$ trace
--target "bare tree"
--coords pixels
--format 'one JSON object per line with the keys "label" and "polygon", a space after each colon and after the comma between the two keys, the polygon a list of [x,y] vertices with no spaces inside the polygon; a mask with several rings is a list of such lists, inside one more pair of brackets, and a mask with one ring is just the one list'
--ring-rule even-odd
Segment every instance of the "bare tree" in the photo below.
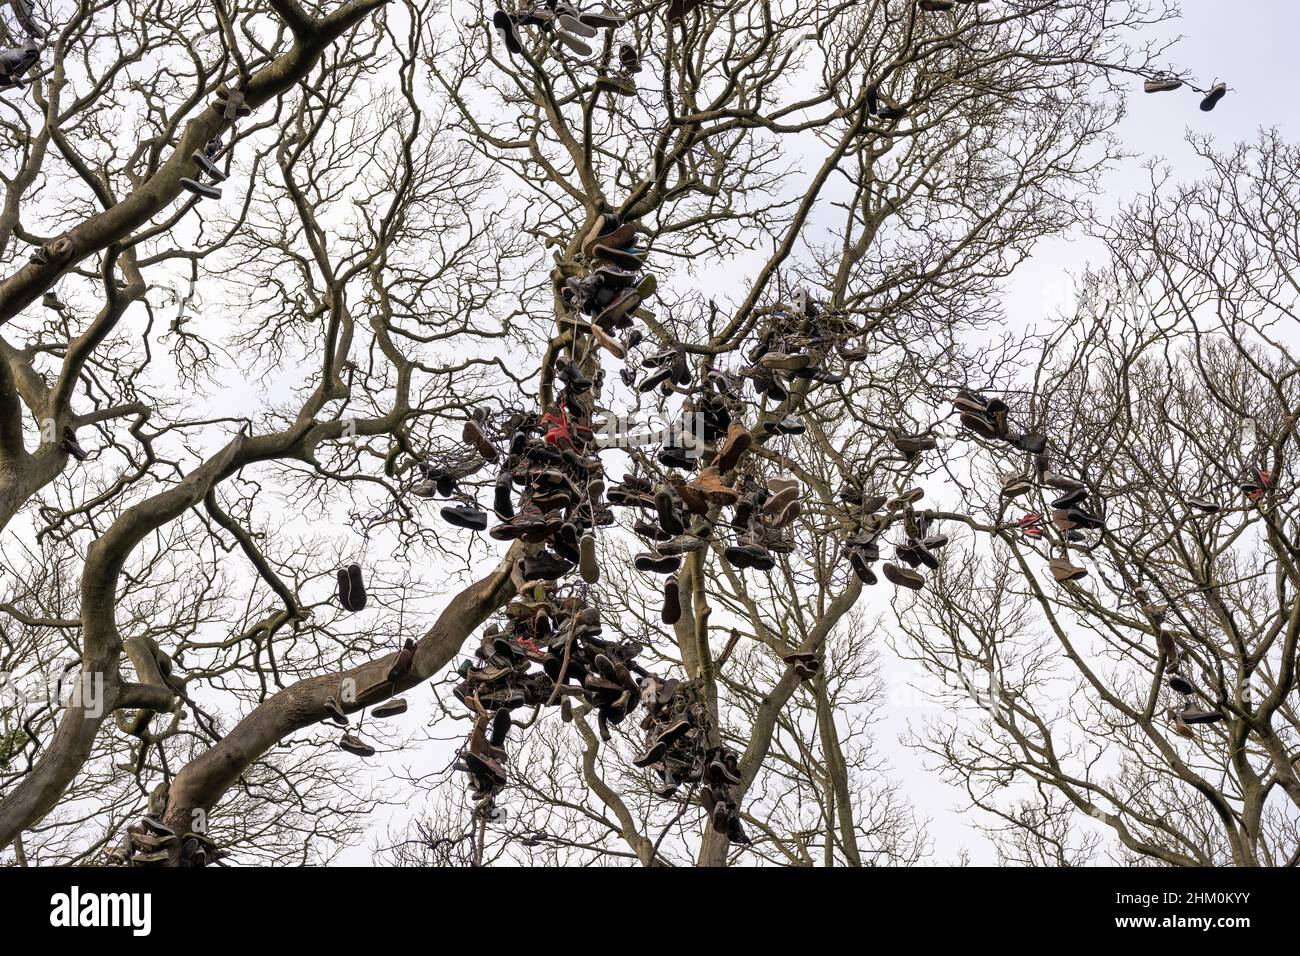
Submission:
{"label": "bare tree", "polygon": [[[972,528],[994,546],[973,546],[901,625],[909,646],[935,673],[951,675],[963,667],[993,674],[998,700],[977,723],[935,728],[918,743],[939,757],[976,804],[994,814],[1002,853],[1021,862],[1083,863],[1104,853],[1116,862],[1179,865],[1294,865],[1300,860],[1295,699],[1298,625],[1295,443],[1298,406],[1295,309],[1297,254],[1293,191],[1300,160],[1295,147],[1270,134],[1226,153],[1194,141],[1209,174],[1198,182],[1177,186],[1164,168],[1152,166],[1152,188],[1103,232],[1112,260],[1085,277],[1078,314],[1053,335],[1022,412],[1051,435],[1051,470],[1086,482],[1105,529],[1070,542],[1059,525],[1043,539],[1026,540],[1010,521],[1022,505],[996,501],[998,482],[985,465],[970,492]],[[1087,569],[1087,578],[1045,584],[1040,558],[1055,555]],[[1025,510],[1045,513],[1049,505],[1033,491]]]}
{"label": "bare tree", "polygon": [[[676,574],[683,613],[653,641],[663,660],[699,687],[716,737],[745,743],[735,794],[773,862],[868,863],[866,850],[910,862],[924,841],[901,806],[870,807],[871,750],[853,744],[870,704],[870,655],[849,611],[861,590],[842,553],[852,522],[835,487],[845,479],[902,490],[923,465],[892,462],[900,435],[934,430],[933,397],[954,384],[997,381],[1008,353],[966,349],[963,336],[998,319],[991,294],[1037,240],[1083,219],[1098,172],[1116,158],[1117,78],[1164,73],[1140,32],[1172,13],[1162,4],[1044,0],[927,11],[910,2],[699,5],[680,18],[660,4],[638,9],[588,57],[562,52],[553,31],[523,28],[520,53],[509,54],[489,29],[490,9],[442,10],[426,2],[301,5],[279,0],[249,7],[82,7],[51,30],[26,100],[6,99],[5,134],[15,146],[6,174],[0,291],[0,517],[33,526],[49,557],[6,544],[6,562],[63,576],[64,591],[14,594],[9,615],[25,633],[21,663],[102,678],[102,707],[77,701],[7,734],[0,846],[70,814],[50,853],[73,854],[79,794],[137,812],[147,790],[168,827],[187,833],[206,816],[219,843],[328,855],[356,822],[351,804],[318,829],[310,821],[347,772],[314,756],[343,683],[362,689],[343,709],[355,714],[439,674],[481,624],[514,596],[523,543],[501,549],[429,519],[412,493],[423,460],[460,462],[458,495],[468,502],[493,481],[484,448],[466,451],[459,434],[473,408],[487,408],[489,431],[555,401],[554,357],[567,354],[600,371],[559,291],[589,272],[582,241],[608,212],[633,225],[661,277],[658,302],[636,314],[656,341],[687,356],[691,374],[744,368],[743,353],[801,285],[840,331],[843,374],[800,380],[784,398],[745,409],[753,447],[740,470],[755,480],[790,471],[812,495],[795,531],[800,554],[763,582],[736,574],[719,535]],[[636,787],[609,786],[616,773],[578,712],[567,739],[549,718],[528,745],[583,754],[578,815],[593,832],[563,835],[572,853],[611,853],[614,831],[642,864],[659,859],[649,821],[678,815],[673,858],[721,865],[731,849],[726,833],[684,834],[689,803],[654,807]],[[610,627],[643,631],[649,582],[619,569],[617,532],[603,549]],[[372,610],[350,619],[328,595],[336,568],[355,562],[367,568]],[[451,862],[462,823],[448,815],[414,843]],[[780,445],[763,425],[798,413],[807,423],[807,441]],[[793,648],[826,664],[811,682],[779,657]],[[647,409],[608,379],[601,410]],[[199,173],[214,165],[225,180],[219,202]],[[389,677],[408,637],[415,653],[404,673]],[[676,394],[652,399],[663,418],[678,414]],[[865,708],[858,719],[835,720],[839,704]],[[133,751],[129,785],[113,752]],[[736,629],[729,662],[714,646]],[[620,43],[632,47],[640,73],[621,60]],[[233,799],[250,804],[222,827]],[[732,267],[734,289],[711,278]]]}

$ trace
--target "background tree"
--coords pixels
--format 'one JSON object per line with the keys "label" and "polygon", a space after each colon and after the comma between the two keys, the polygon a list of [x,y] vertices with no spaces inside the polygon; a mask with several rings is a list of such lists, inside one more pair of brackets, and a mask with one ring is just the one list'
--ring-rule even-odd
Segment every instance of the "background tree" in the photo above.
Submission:
{"label": "background tree", "polygon": [[[1052,467],[1085,480],[1105,512],[1106,531],[1085,544],[1031,543],[1006,528],[1008,517],[1045,504],[998,504],[996,480],[982,464],[967,495],[978,543],[945,569],[941,585],[921,598],[918,616],[899,619],[907,648],[937,674],[970,667],[993,674],[1002,705],[922,736],[919,742],[978,805],[995,815],[997,842],[1006,859],[1074,865],[1102,858],[1125,864],[1280,866],[1300,862],[1295,691],[1300,612],[1297,605],[1296,422],[1300,406],[1295,324],[1297,253],[1293,195],[1300,156],[1295,147],[1270,134],[1225,153],[1195,140],[1208,175],[1184,186],[1153,166],[1150,189],[1102,232],[1112,258],[1085,277],[1079,311],[1052,336],[1022,409],[1051,435]],[[1222,713],[1222,722],[1181,729],[1172,717],[1188,702],[1168,686],[1176,650],[1179,672],[1193,684],[1192,706]],[[1041,556],[1065,554],[1090,571],[1086,579],[1058,586],[1043,574]]]}

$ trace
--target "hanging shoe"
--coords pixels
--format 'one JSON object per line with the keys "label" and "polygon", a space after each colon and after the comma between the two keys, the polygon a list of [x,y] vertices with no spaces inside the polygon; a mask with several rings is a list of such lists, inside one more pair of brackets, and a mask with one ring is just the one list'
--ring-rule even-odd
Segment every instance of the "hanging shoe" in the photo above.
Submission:
{"label": "hanging shoe", "polygon": [[556,30],[555,35],[558,41],[580,57],[587,58],[593,56],[593,51],[591,47],[573,34],[565,30]]}
{"label": "hanging shoe", "polygon": [[476,507],[465,505],[456,505],[454,506],[445,506],[440,509],[440,514],[449,524],[474,531],[484,531],[487,527],[487,513]]}
{"label": "hanging shoe", "polygon": [[1079,487],[1057,498],[1051,502],[1052,509],[1067,509],[1084,501],[1088,498],[1089,494],[1086,487]]}
{"label": "hanging shoe", "polygon": [[1176,672],[1170,672],[1168,675],[1168,684],[1170,688],[1181,695],[1188,696],[1195,693],[1195,687],[1187,678]]}
{"label": "hanging shoe", "polygon": [[350,612],[358,612],[366,607],[367,597],[361,567],[357,564],[351,564],[337,572],[338,592],[339,600],[344,609]]}
{"label": "hanging shoe", "polygon": [[598,30],[582,20],[576,9],[561,4],[557,9],[557,29],[566,31],[574,35],[589,39],[597,36]]}
{"label": "hanging shoe", "polygon": [[689,483],[689,487],[712,505],[717,506],[734,505],[739,498],[738,492],[723,482],[717,468],[711,466],[702,469],[696,479]]}
{"label": "hanging shoe", "polygon": [[75,440],[75,434],[70,427],[65,427],[62,433],[61,448],[71,457],[79,462],[85,461],[88,456],[86,450]]}
{"label": "hanging shoe", "polygon": [[599,91],[610,92],[627,97],[631,97],[637,95],[637,87],[634,80],[629,77],[620,75],[601,75],[594,82],[594,88]]}
{"label": "hanging shoe", "polygon": [[555,580],[569,573],[573,568],[574,564],[546,551],[542,550],[535,554],[529,555],[523,558],[523,573],[526,580]]}
{"label": "hanging shoe", "polygon": [[581,536],[579,543],[579,568],[582,579],[589,584],[596,584],[599,580],[599,567],[596,554],[596,540],[593,534],[588,533]]}
{"label": "hanging shoe", "polygon": [[335,696],[329,696],[324,704],[324,708],[330,718],[337,726],[347,726],[349,723],[349,719]]}
{"label": "hanging shoe", "polygon": [[1001,490],[1001,496],[1005,498],[1014,498],[1027,493],[1033,490],[1033,483],[1028,476],[1021,474],[1012,474],[1003,479]]}
{"label": "hanging shoe", "polygon": [[1143,88],[1145,93],[1150,94],[1177,90],[1183,86],[1183,81],[1173,78],[1150,78],[1145,80]]}
{"label": "hanging shoe", "polygon": [[337,742],[337,746],[347,752],[360,757],[370,757],[376,755],[376,749],[362,740],[353,733],[344,733]]}
{"label": "hanging shoe", "polygon": [[661,610],[661,620],[665,625],[675,625],[680,619],[682,612],[678,582],[675,577],[670,577],[665,580],[663,592],[663,602]]}
{"label": "hanging shoe", "polygon": [[644,573],[669,574],[676,572],[681,566],[681,557],[673,555],[664,555],[657,552],[643,552],[634,557],[634,566],[636,570]]}
{"label": "hanging shoe", "polygon": [[518,56],[524,52],[524,47],[519,41],[519,34],[515,33],[515,22],[505,10],[497,10],[491,18],[491,24],[502,42],[511,56]]}
{"label": "hanging shoe", "polygon": [[43,293],[42,302],[42,306],[61,314],[66,310],[66,306],[60,300],[56,293],[52,290]]}
{"label": "hanging shoe", "polygon": [[406,712],[408,708],[407,702],[403,698],[395,697],[381,703],[370,709],[371,716],[378,719],[383,719],[400,715]]}
{"label": "hanging shoe", "polygon": [[466,422],[462,431],[462,439],[477,451],[485,459],[490,462],[496,462],[499,457],[499,452],[489,439],[484,428],[487,414],[486,409],[477,409]]}
{"label": "hanging shoe", "polygon": [[202,198],[213,199],[220,199],[222,195],[221,190],[217,187],[204,184],[190,177],[181,177],[178,184],[187,191]]}
{"label": "hanging shoe", "polygon": [[893,439],[893,444],[896,450],[909,460],[918,456],[921,452],[937,449],[937,443],[933,437],[923,434],[898,434]]}
{"label": "hanging shoe", "polygon": [[863,584],[871,586],[879,582],[873,570],[871,561],[859,550],[850,551],[850,564],[855,574]]}
{"label": "hanging shoe", "polygon": [[408,638],[397,655],[386,676],[388,682],[393,683],[406,677],[410,672],[413,664],[416,648],[415,640]]}
{"label": "hanging shoe", "polygon": [[961,425],[970,431],[986,439],[994,439],[998,438],[997,430],[991,419],[985,414],[978,414],[970,412],[962,412],[959,418]]}
{"label": "hanging shoe", "polygon": [[1055,558],[1049,561],[1049,567],[1054,578],[1059,583],[1078,580],[1087,576],[1087,569],[1075,566],[1065,559]]}
{"label": "hanging shoe", "polygon": [[1227,86],[1223,83],[1218,83],[1207,93],[1201,102],[1199,107],[1201,111],[1206,112],[1212,111],[1227,92]]}
{"label": "hanging shoe", "polygon": [[556,377],[574,394],[582,394],[590,390],[593,384],[592,380],[585,375],[574,361],[570,358],[562,361],[558,364]]}
{"label": "hanging shoe", "polygon": [[719,473],[725,474],[733,470],[744,453],[752,445],[752,437],[749,431],[739,422],[732,422],[728,428],[725,441],[719,449],[717,457],[714,463]]}
{"label": "hanging shoe", "polygon": [[494,498],[493,503],[494,511],[498,517],[507,521],[515,516],[513,501],[512,486],[513,480],[511,471],[503,469],[497,476],[494,486]]}
{"label": "hanging shoe", "polygon": [[1199,497],[1188,498],[1188,504],[1193,508],[1207,514],[1216,514],[1220,512],[1221,508],[1217,503],[1207,498]]}
{"label": "hanging shoe", "polygon": [[676,508],[672,492],[668,486],[660,486],[656,493],[654,498],[659,528],[669,537],[680,535],[684,532],[685,527]]}
{"label": "hanging shoe", "polygon": [[925,578],[917,572],[910,569],[900,567],[892,563],[884,563],[883,572],[887,580],[896,585],[914,590],[919,590],[924,586]]}
{"label": "hanging shoe", "polygon": [[1213,723],[1224,720],[1224,716],[1220,711],[1203,709],[1190,706],[1184,708],[1179,714],[1184,723],[1189,725]]}
{"label": "hanging shoe", "polygon": [[1102,518],[1085,508],[1077,506],[1066,509],[1067,518],[1077,527],[1092,530],[1099,530],[1104,528],[1104,522]]}
{"label": "hanging shoe", "polygon": [[625,73],[630,74],[635,74],[641,72],[641,57],[636,47],[631,44],[624,43],[619,46],[619,60],[620,66]]}

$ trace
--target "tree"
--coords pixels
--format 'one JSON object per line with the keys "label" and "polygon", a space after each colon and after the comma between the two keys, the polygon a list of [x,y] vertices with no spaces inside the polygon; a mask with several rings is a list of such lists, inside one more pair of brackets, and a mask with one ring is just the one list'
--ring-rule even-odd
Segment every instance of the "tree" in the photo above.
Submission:
{"label": "tree", "polygon": [[[1073,545],[1052,531],[1049,544],[1025,540],[1008,523],[1017,511],[1048,508],[1034,491],[1027,505],[1000,503],[986,466],[969,489],[970,526],[993,547],[972,548],[921,603],[921,616],[900,622],[908,643],[936,674],[964,664],[993,674],[1003,702],[976,722],[935,729],[919,741],[980,806],[994,814],[1002,853],[1016,860],[1077,864],[1105,855],[1122,864],[1292,866],[1298,861],[1296,759],[1297,541],[1294,499],[1297,392],[1294,315],[1297,256],[1293,192],[1300,156],[1295,147],[1270,134],[1224,153],[1202,139],[1192,141],[1208,172],[1201,181],[1178,186],[1164,167],[1152,166],[1151,188],[1102,232],[1110,261],[1086,275],[1078,311],[1052,337],[1022,411],[1052,434],[1052,468],[1085,481],[1105,518],[1105,532]],[[1088,571],[1087,578],[1063,584],[1044,583],[1040,556],[1065,555]],[[1180,718],[1189,709],[1222,717],[1221,721],[1190,725]],[[1077,825],[1081,812],[1100,821],[1096,828]]]}
{"label": "tree", "polygon": [[[790,469],[813,494],[795,530],[814,556],[810,572],[785,562],[769,583],[736,574],[718,535],[676,574],[684,608],[657,648],[699,686],[719,736],[735,714],[751,727],[735,801],[743,804],[757,781],[795,780],[825,808],[825,860],[862,862],[854,845],[870,828],[856,810],[846,728],[829,717],[839,696],[870,696],[832,676],[807,682],[773,659],[793,641],[814,656],[836,641],[863,660],[848,614],[859,589],[841,555],[849,521],[832,484],[846,477],[906,485],[916,461],[884,474],[893,438],[935,425],[923,402],[974,374],[997,380],[1006,354],[966,349],[963,334],[997,319],[992,292],[1037,240],[1083,218],[1098,172],[1118,156],[1106,135],[1118,118],[1115,77],[1156,75],[1160,49],[1134,44],[1170,10],[1126,3],[963,4],[937,15],[909,3],[717,4],[669,21],[660,7],[639,12],[584,63],[559,51],[552,32],[522,27],[523,51],[510,56],[476,8],[448,32],[444,11],[426,3],[303,6],[279,1],[246,9],[83,9],[53,32],[27,101],[8,100],[7,136],[19,147],[5,183],[0,515],[32,524],[50,558],[5,547],[17,580],[39,565],[59,568],[76,590],[16,596],[10,616],[25,627],[62,636],[58,664],[103,679],[102,708],[74,702],[12,748],[0,803],[0,846],[14,843],[111,768],[109,734],[130,735],[136,773],[169,826],[184,833],[209,816],[216,841],[230,846],[229,795],[267,803],[258,775],[276,772],[293,793],[329,787],[335,768],[305,759],[277,769],[280,748],[311,750],[343,684],[362,690],[343,710],[369,708],[440,673],[482,623],[514,597],[523,543],[504,547],[454,531],[419,509],[419,463],[457,461],[463,499],[480,495],[494,479],[459,439],[471,409],[486,408],[489,434],[557,399],[554,357],[572,353],[595,376],[594,352],[579,344],[558,284],[587,273],[581,242],[608,211],[633,224],[660,276],[658,301],[637,318],[659,344],[681,350],[696,378],[712,368],[739,370],[759,331],[801,285],[855,345],[844,381],[802,379],[785,399],[745,413],[753,444],[744,470],[756,480]],[[327,595],[335,568],[364,559],[369,578],[369,616],[349,619]],[[776,800],[758,803],[770,859],[812,858]],[[604,536],[605,581],[628,583],[619,628],[644,615],[648,579],[620,574],[613,531]],[[222,200],[178,199],[207,148],[229,179]],[[808,424],[807,441],[778,448],[761,424],[797,412]],[[641,59],[635,98],[612,89],[621,42]],[[718,667],[714,644],[738,627],[734,662],[755,658],[755,677]],[[780,757],[816,723],[819,745],[795,772]],[[698,862],[722,864],[730,844],[712,830],[699,839]],[[895,813],[890,844],[906,860],[914,839]],[[345,544],[319,532],[350,520],[362,539]],[[415,639],[410,670],[388,679],[405,638]],[[135,116],[135,142],[124,152],[115,117]],[[711,278],[725,264],[741,279],[734,293]],[[343,821],[312,836],[327,846],[348,830]],[[607,377],[604,402],[634,401]],[[679,413],[675,398],[655,401],[664,418]],[[777,614],[754,611],[779,591]]]}

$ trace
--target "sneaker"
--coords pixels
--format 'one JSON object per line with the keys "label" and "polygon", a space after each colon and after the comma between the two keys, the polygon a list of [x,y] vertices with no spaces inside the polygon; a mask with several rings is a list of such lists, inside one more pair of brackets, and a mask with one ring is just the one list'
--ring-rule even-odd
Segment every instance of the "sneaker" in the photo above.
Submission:
{"label": "sneaker", "polygon": [[1221,99],[1226,95],[1227,87],[1225,83],[1218,83],[1207,93],[1201,102],[1199,107],[1201,111],[1208,112],[1213,110]]}
{"label": "sneaker", "polygon": [[376,754],[375,748],[368,744],[352,733],[344,733],[337,742],[337,746],[347,752],[360,757],[370,757]]}
{"label": "sneaker", "polygon": [[1180,674],[1176,673],[1169,673],[1168,680],[1169,687],[1177,693],[1186,696],[1195,693],[1195,687],[1189,680]]}
{"label": "sneaker", "polygon": [[339,569],[337,573],[338,591],[339,600],[344,609],[350,612],[358,612],[366,606],[367,598],[362,571],[359,565],[351,564],[343,569]]}
{"label": "sneaker", "polygon": [[571,33],[564,30],[556,30],[555,35],[559,42],[581,57],[588,58],[593,55],[593,48]]}
{"label": "sneaker", "polygon": [[985,414],[980,414],[969,412],[962,412],[959,418],[961,425],[970,431],[986,439],[994,439],[998,437],[997,430],[991,419]]}
{"label": "sneaker", "polygon": [[455,526],[475,531],[482,531],[487,529],[487,513],[478,508],[464,505],[445,506],[439,510],[444,520]]}
{"label": "sneaker", "polygon": [[1052,509],[1067,509],[1084,501],[1088,498],[1088,491],[1086,487],[1079,487],[1055,499],[1051,503]]}
{"label": "sneaker", "polygon": [[325,701],[324,708],[330,718],[336,725],[345,726],[349,724],[349,719],[341,707],[336,697],[331,696]]}
{"label": "sneaker", "polygon": [[679,587],[676,578],[670,577],[665,580],[663,595],[663,602],[661,610],[661,621],[667,625],[675,625],[680,619],[682,612]]}
{"label": "sneaker", "polygon": [[1183,81],[1172,78],[1151,78],[1144,81],[1144,93],[1150,94],[1177,90],[1183,86]]}
{"label": "sneaker", "polygon": [[909,459],[914,458],[922,452],[937,449],[937,443],[933,437],[923,434],[902,434],[894,437],[893,444],[896,450]]}
{"label": "sneaker", "polygon": [[1210,710],[1192,707],[1186,707],[1180,713],[1181,718],[1184,723],[1189,725],[1213,723],[1224,720],[1224,716],[1219,710]]}
{"label": "sneaker", "polygon": [[489,439],[483,427],[483,422],[486,417],[486,412],[476,412],[466,423],[462,431],[462,439],[474,448],[482,457],[491,462],[497,461],[499,457],[499,452]]}
{"label": "sneaker", "polygon": [[510,54],[519,55],[523,52],[512,18],[502,10],[498,9],[493,16],[493,26]]}
{"label": "sneaker", "polygon": [[659,574],[671,574],[678,570],[681,564],[681,557],[674,555],[664,555],[657,552],[645,552],[634,556],[634,566],[637,571]]}
{"label": "sneaker", "polygon": [[910,569],[900,567],[892,563],[885,563],[882,568],[886,579],[897,586],[905,587],[914,590],[920,590],[924,585],[925,578],[917,572]]}
{"label": "sneaker", "polygon": [[555,580],[569,573],[574,568],[572,563],[543,550],[535,554],[529,555],[523,558],[523,572],[525,579],[530,581],[547,580]]}
{"label": "sneaker", "polygon": [[179,185],[189,192],[202,198],[213,199],[221,199],[222,193],[218,187],[204,184],[190,177],[183,177],[179,179]]}
{"label": "sneaker", "polygon": [[1192,507],[1204,513],[1211,514],[1216,514],[1220,512],[1221,508],[1217,503],[1209,499],[1200,497],[1193,497],[1188,500],[1188,504]]}
{"label": "sneaker", "polygon": [[597,36],[598,30],[573,14],[567,13],[559,13],[557,19],[558,28],[574,35],[589,39]]}
{"label": "sneaker", "polygon": [[1002,483],[1001,494],[1003,498],[1013,498],[1031,492],[1034,486],[1029,477],[1022,474],[1016,474],[1005,477]]}
{"label": "sneaker", "polygon": [[397,697],[386,701],[372,708],[370,712],[372,717],[380,719],[397,716],[406,712],[408,708],[407,702],[403,698]]}

